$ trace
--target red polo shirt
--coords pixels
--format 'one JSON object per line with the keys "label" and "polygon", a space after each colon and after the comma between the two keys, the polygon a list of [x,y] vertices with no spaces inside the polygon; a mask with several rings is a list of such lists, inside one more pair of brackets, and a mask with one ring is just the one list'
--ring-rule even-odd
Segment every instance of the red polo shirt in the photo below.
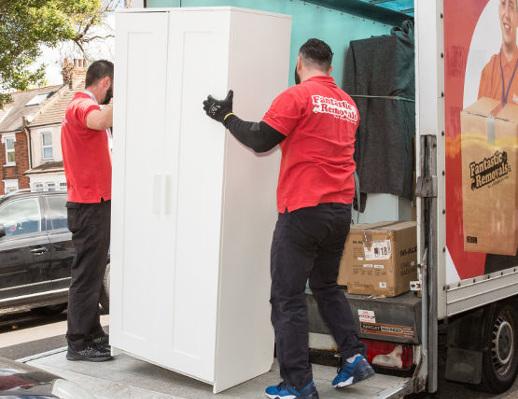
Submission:
{"label": "red polo shirt", "polygon": [[78,92],[67,107],[61,130],[61,137],[64,166],[67,181],[68,195],[68,201],[80,203],[98,203],[102,200],[111,200],[111,157],[109,149],[107,132],[103,130],[93,130],[88,128],[86,124],[86,117],[92,110],[100,110],[99,104],[86,93]]}
{"label": "red polo shirt", "polygon": [[359,122],[359,112],[352,98],[338,87],[331,76],[318,76],[307,80],[298,85],[292,86],[278,96],[264,116],[263,121],[287,137],[281,144],[282,156],[277,192],[277,200],[279,213],[330,202],[349,204],[353,202],[355,187],[354,177],[355,163],[353,158],[356,132]]}

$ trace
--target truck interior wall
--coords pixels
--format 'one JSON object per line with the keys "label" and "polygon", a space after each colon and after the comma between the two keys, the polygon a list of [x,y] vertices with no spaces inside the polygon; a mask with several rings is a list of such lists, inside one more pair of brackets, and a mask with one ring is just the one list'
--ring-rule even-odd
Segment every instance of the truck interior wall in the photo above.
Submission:
{"label": "truck interior wall", "polygon": [[292,27],[289,84],[294,84],[294,72],[298,50],[303,43],[309,38],[316,37],[325,41],[330,45],[335,55],[333,64],[334,70],[332,74],[338,85],[342,86],[345,55],[350,41],[378,35],[389,34],[392,26],[374,21],[358,17],[339,11],[311,4],[298,0],[263,0],[259,1],[253,0],[146,0],[147,7],[174,7],[231,6],[255,9],[292,15]]}

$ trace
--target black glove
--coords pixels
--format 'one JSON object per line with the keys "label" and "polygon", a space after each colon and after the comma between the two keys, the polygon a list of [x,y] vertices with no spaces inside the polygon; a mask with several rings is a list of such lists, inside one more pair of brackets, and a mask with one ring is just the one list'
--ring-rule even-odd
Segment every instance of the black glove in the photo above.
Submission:
{"label": "black glove", "polygon": [[225,118],[228,114],[232,113],[233,103],[233,91],[229,90],[228,94],[224,100],[217,100],[210,95],[207,98],[203,103],[203,107],[207,115],[213,119],[219,122],[223,123]]}

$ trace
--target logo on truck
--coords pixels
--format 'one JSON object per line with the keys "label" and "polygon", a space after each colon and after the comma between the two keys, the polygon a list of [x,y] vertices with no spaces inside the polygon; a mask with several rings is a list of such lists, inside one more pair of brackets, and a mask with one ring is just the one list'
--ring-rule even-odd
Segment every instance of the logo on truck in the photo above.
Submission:
{"label": "logo on truck", "polygon": [[508,161],[508,156],[506,151],[496,151],[491,157],[485,158],[479,162],[473,162],[469,164],[471,183],[471,189],[474,190],[490,185],[494,185],[498,183],[508,176],[511,171],[511,166]]}

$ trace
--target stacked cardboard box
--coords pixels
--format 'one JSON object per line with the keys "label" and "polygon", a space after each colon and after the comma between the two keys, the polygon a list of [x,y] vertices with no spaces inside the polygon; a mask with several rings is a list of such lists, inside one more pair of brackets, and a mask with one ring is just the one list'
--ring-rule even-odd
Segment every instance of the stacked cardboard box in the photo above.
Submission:
{"label": "stacked cardboard box", "polygon": [[407,292],[410,288],[410,281],[417,279],[417,241],[416,222],[386,222],[382,223],[353,225],[347,239],[338,277],[338,285],[347,286],[348,293],[392,297]]}

